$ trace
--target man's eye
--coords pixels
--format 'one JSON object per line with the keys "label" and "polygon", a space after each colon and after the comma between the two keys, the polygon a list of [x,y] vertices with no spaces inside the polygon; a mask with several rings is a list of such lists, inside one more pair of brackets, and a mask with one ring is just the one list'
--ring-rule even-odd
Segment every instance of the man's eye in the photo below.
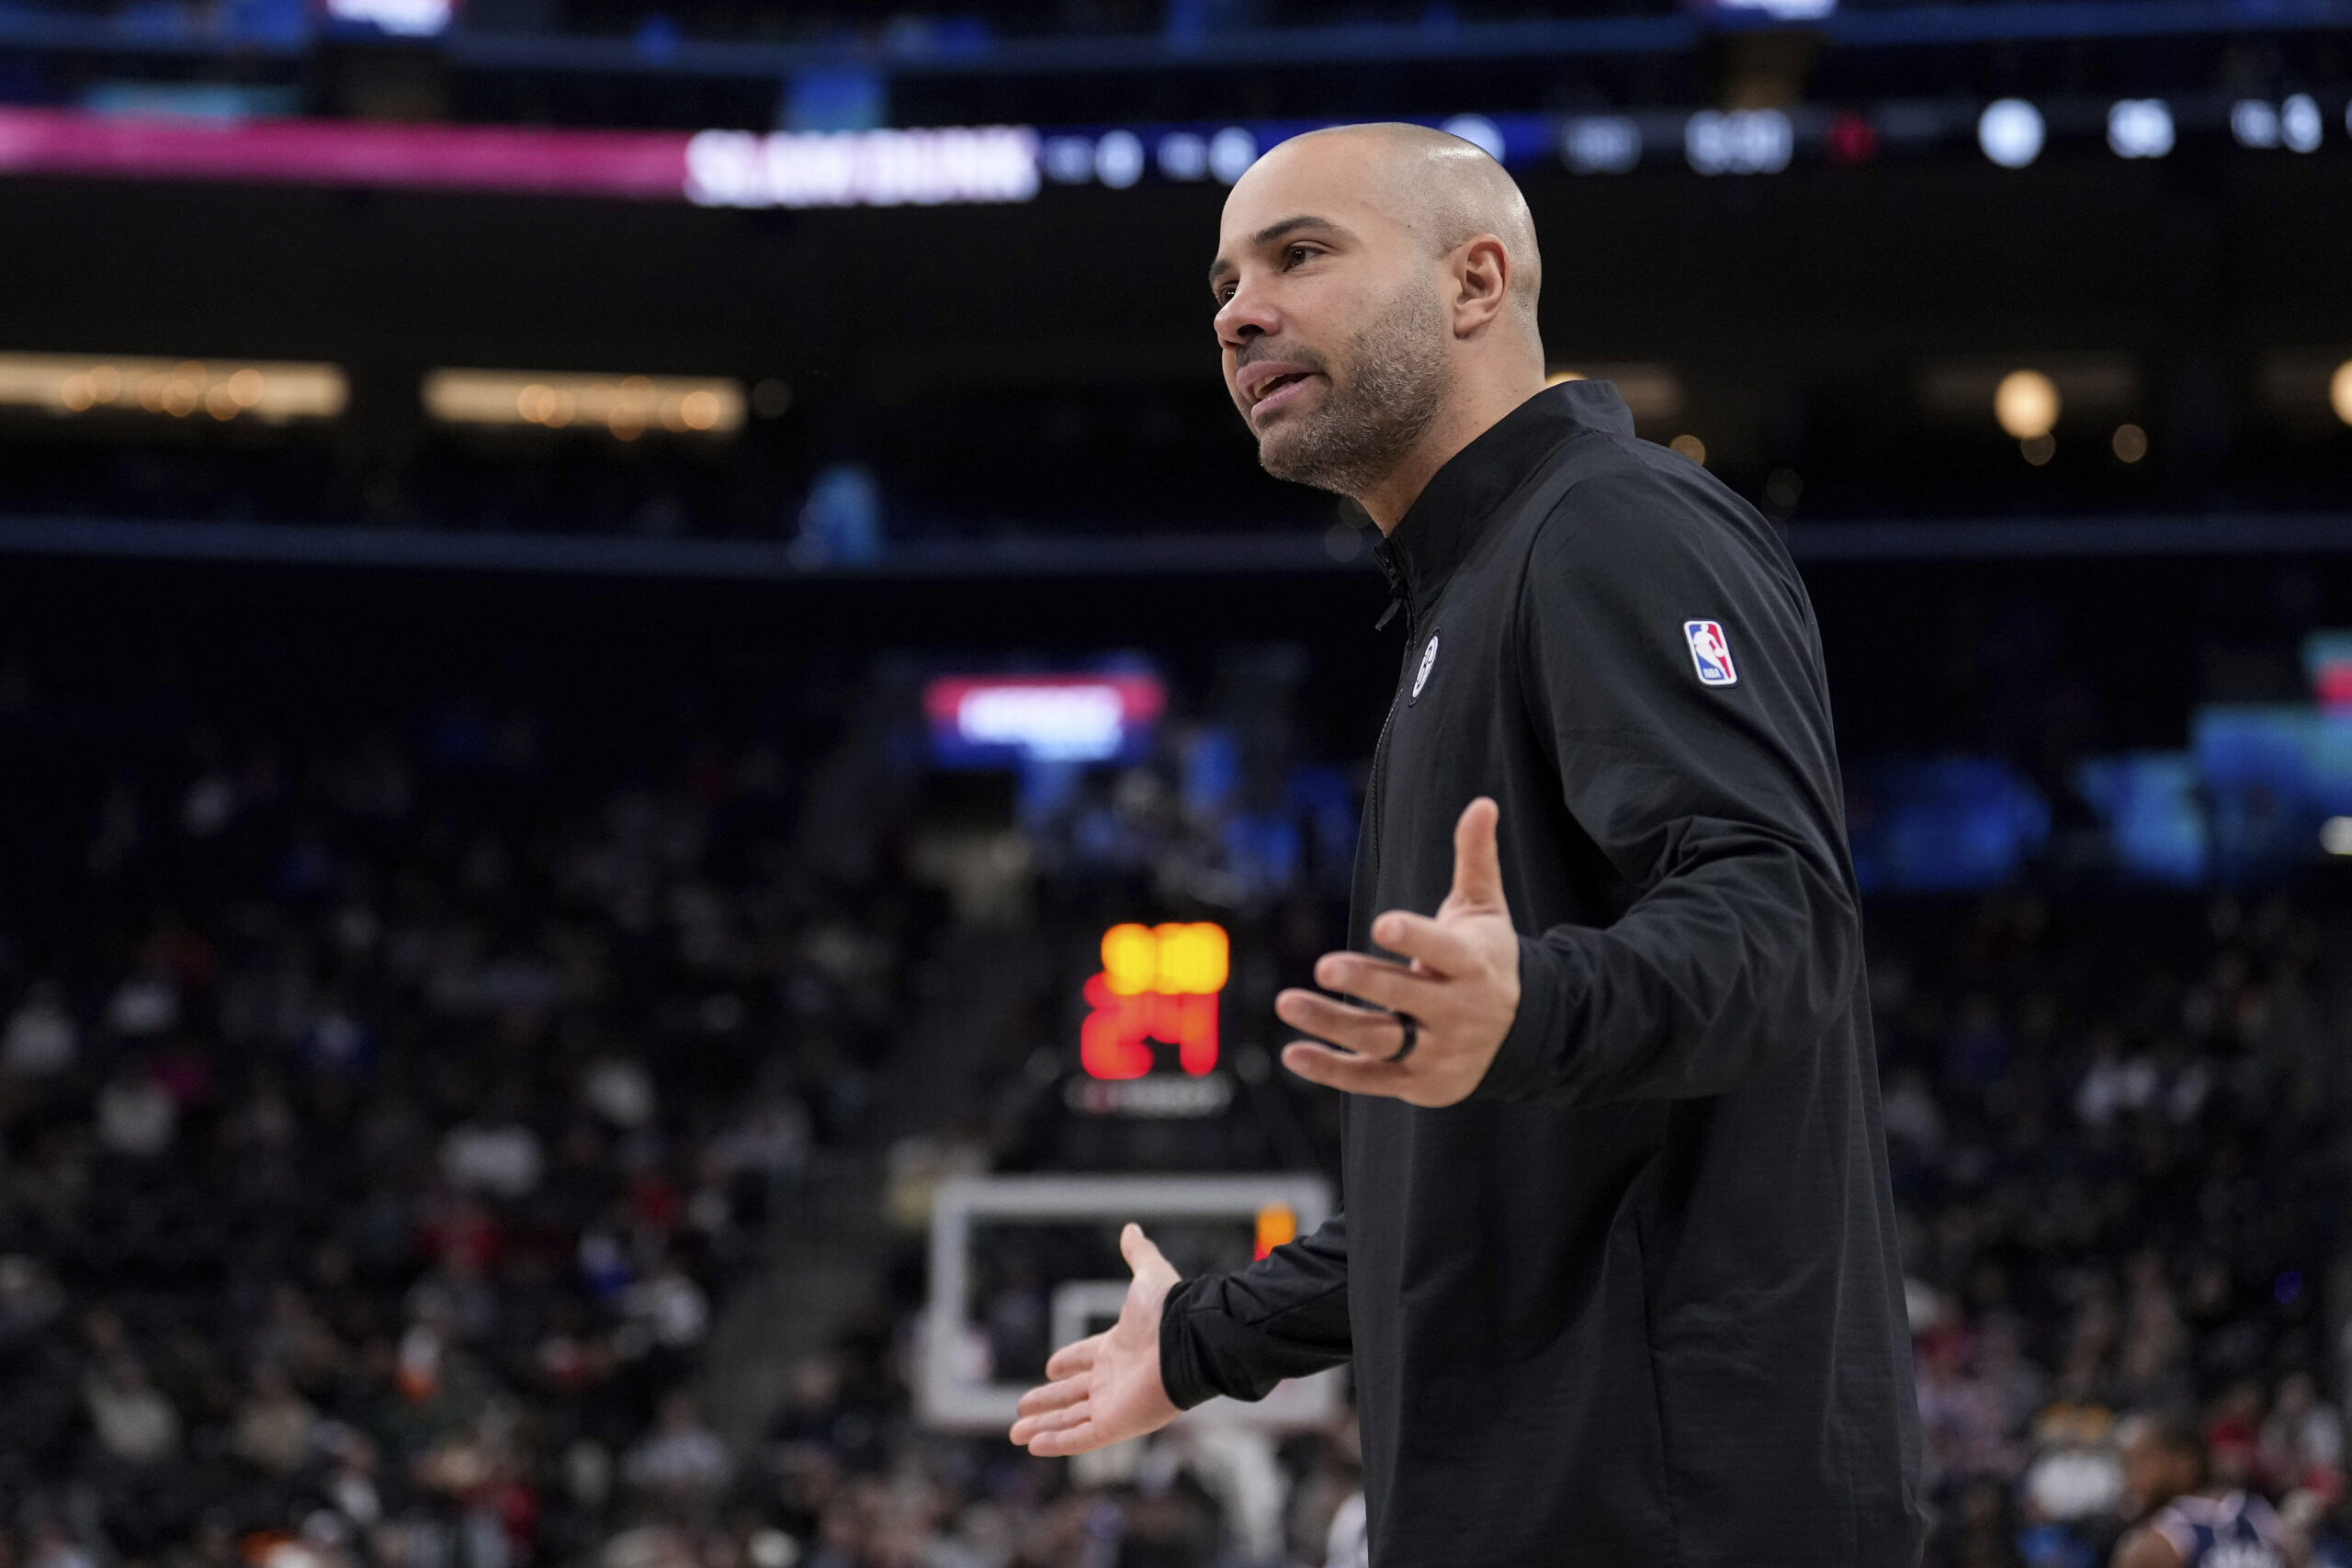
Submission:
{"label": "man's eye", "polygon": [[1295,245],[1287,248],[1284,254],[1286,262],[1294,265],[1305,259],[1311,258],[1316,253],[1313,247],[1303,245]]}

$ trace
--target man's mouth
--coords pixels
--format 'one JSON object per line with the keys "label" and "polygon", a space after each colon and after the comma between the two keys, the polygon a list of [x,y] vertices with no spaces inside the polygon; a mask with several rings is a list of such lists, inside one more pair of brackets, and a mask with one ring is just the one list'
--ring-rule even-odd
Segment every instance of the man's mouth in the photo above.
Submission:
{"label": "man's mouth", "polygon": [[1313,378],[1314,373],[1306,371],[1278,373],[1258,384],[1250,409],[1251,415],[1255,417],[1276,410],[1293,399],[1298,391]]}

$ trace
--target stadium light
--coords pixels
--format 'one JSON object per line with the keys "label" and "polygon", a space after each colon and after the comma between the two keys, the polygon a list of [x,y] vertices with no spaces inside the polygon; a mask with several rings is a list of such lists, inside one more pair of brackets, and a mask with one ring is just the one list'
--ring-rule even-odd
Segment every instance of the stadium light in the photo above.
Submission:
{"label": "stadium light", "polygon": [[1208,152],[1205,138],[1193,132],[1180,131],[1163,136],[1159,142],[1156,154],[1158,165],[1163,176],[1177,181],[1197,181],[1208,173]]}
{"label": "stadium light", "polygon": [[1685,152],[1690,165],[1701,175],[1777,173],[1788,167],[1793,150],[1793,130],[1787,115],[1776,109],[1721,111],[1702,111],[1691,116],[1685,125]]}
{"label": "stadium light", "polygon": [[1211,173],[1220,183],[1230,185],[1236,182],[1258,158],[1259,150],[1254,134],[1242,127],[1227,127],[1216,132],[1208,142],[1208,166]]}
{"label": "stadium light", "polygon": [[2290,424],[2306,429],[2352,423],[2352,359],[2346,359],[2341,347],[2321,348],[2278,348],[2265,352],[2256,364],[2255,384],[2258,397],[2268,412]]}
{"label": "stadium light", "polygon": [[2309,95],[2294,95],[2281,104],[2279,112],[2281,141],[2288,150],[2301,153],[2314,152],[2322,142],[2324,130],[2324,118],[2315,101]]}
{"label": "stadium light", "polygon": [[1142,142],[1134,133],[1125,130],[1113,130],[1102,137],[1095,146],[1093,162],[1095,175],[1104,186],[1114,189],[1125,189],[1136,184],[1143,175],[1146,160]]}
{"label": "stadium light", "polygon": [[2004,168],[2022,169],[2036,162],[2046,142],[2046,125],[2038,107],[2024,99],[2008,98],[1996,101],[1984,109],[1978,121],[1979,146],[1990,161]]}
{"label": "stadium light", "polygon": [[1571,119],[1562,128],[1560,145],[1562,160],[1576,174],[1623,174],[1637,166],[1644,144],[1638,125],[1633,118],[1620,116],[1590,116]]}
{"label": "stadium light", "polygon": [[2110,107],[2108,118],[2108,143],[2116,155],[2127,159],[2157,159],[2168,154],[2176,143],[2175,121],[2167,104],[2157,98],[2119,100]]}
{"label": "stadium light", "polygon": [[1464,114],[1451,118],[1442,123],[1442,130],[1478,147],[1498,162],[1504,161],[1505,144],[1501,130],[1495,121],[1482,115]]}
{"label": "stadium light", "polygon": [[2233,106],[2230,118],[2232,134],[2240,146],[2251,149],[2284,148],[2302,154],[2316,151],[2324,138],[2324,118],[2314,100],[2308,95],[2293,95],[2276,107],[2262,99],[2243,99]]}
{"label": "stadium light", "polygon": [[680,434],[727,435],[741,428],[747,405],[741,385],[733,379],[441,368],[427,372],[421,389],[426,412],[442,423],[503,426],[529,425],[550,429],[599,426],[627,441],[655,429]]}
{"label": "stadium light", "polygon": [[348,401],[348,382],[341,367],[329,364],[254,361],[205,361],[91,355],[0,354],[0,405],[39,409],[65,416],[113,410],[185,418],[205,416],[222,423],[245,419],[269,423],[339,417]]}
{"label": "stadium light", "polygon": [[1091,179],[1093,172],[1093,145],[1091,138],[1065,135],[1046,137],[1041,144],[1039,161],[1043,176],[1057,184],[1080,184]]}
{"label": "stadium light", "polygon": [[1994,407],[1995,417],[2005,433],[2022,442],[2039,441],[2049,436],[2058,419],[2062,403],[2057,386],[2048,375],[2034,369],[2018,369],[2004,377],[1995,391]]}

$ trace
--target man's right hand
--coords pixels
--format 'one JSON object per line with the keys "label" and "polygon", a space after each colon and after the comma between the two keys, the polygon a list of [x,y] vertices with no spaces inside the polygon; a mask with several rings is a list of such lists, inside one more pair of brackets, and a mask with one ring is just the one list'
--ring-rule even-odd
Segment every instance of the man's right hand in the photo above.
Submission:
{"label": "man's right hand", "polygon": [[1129,1224],[1121,1231],[1120,1250],[1135,1274],[1117,1321],[1110,1329],[1058,1349],[1046,1363],[1047,1383],[1024,1393],[1010,1439],[1043,1458],[1078,1454],[1158,1430],[1182,1413],[1170,1400],[1161,1382],[1159,1350],[1162,1304],[1169,1291],[1179,1280],[1176,1271],[1136,1224]]}

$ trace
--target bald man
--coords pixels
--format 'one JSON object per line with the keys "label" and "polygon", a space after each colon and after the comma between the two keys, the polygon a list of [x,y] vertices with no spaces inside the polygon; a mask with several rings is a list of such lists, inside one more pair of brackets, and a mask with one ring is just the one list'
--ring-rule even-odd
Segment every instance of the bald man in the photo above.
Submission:
{"label": "bald man", "polygon": [[1370,1560],[1375,1568],[1902,1568],[1918,1559],[1917,1432],[1852,876],[1817,637],[1805,592],[1770,525],[1700,467],[1639,439],[1613,388],[1575,381],[1547,389],[1535,315],[1541,264],[1526,203],[1501,166],[1467,142],[1418,127],[1374,126],[1316,133],[1277,146],[1234,186],[1210,276],[1227,381],[1269,472],[1355,498],[1373,518],[1407,631],[1398,689],[1374,752],[1353,889],[1350,945],[1278,1000],[1292,1072],[1347,1093],[1343,1214],[1246,1270],[1182,1280],[1136,1226],[1121,1237],[1136,1278],[1115,1326],[1057,1352],[1012,1434],[1037,1454],[1072,1454],[1151,1431],[1214,1394],[1259,1398],[1282,1379],[1351,1363],[1362,1426]]}

